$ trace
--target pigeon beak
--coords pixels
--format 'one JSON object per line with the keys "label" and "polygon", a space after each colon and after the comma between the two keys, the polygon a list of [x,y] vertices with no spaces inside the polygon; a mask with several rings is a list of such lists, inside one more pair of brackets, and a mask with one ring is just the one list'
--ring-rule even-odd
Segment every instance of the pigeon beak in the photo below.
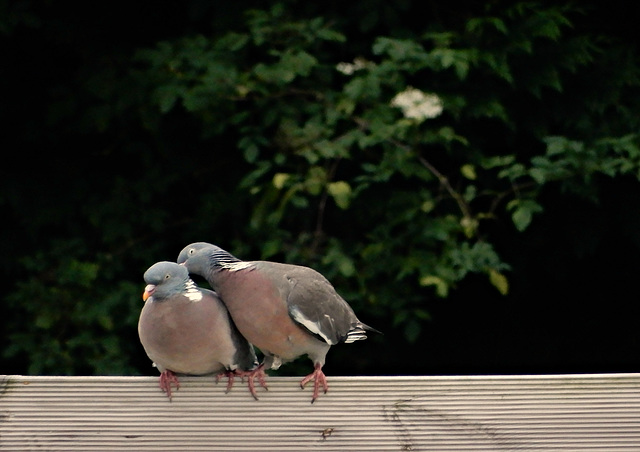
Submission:
{"label": "pigeon beak", "polygon": [[151,284],[150,284],[145,287],[145,290],[142,296],[143,301],[145,301],[152,295],[155,290],[156,286]]}

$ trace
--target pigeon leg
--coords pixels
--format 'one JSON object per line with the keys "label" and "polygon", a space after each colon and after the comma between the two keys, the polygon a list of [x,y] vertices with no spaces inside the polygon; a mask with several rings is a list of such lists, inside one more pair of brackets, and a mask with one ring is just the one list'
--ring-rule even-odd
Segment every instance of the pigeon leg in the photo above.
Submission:
{"label": "pigeon leg", "polygon": [[255,386],[254,379],[258,378],[259,385],[268,390],[267,384],[265,379],[267,375],[264,369],[264,364],[261,364],[256,368],[250,371],[236,370],[234,372],[236,376],[240,376],[244,381],[244,377],[248,377],[248,386],[251,393],[255,400],[259,400],[255,390]]}
{"label": "pigeon leg", "polygon": [[301,388],[305,389],[304,388],[306,384],[313,380],[314,380],[314,390],[311,403],[314,403],[317,398],[318,398],[319,394],[320,385],[322,385],[325,395],[328,390],[328,384],[325,376],[322,370],[322,366],[320,363],[316,363],[314,367],[314,371],[303,379],[300,383]]}
{"label": "pigeon leg", "polygon": [[228,378],[228,381],[225,393],[229,393],[231,391],[234,381],[234,379],[237,374],[235,371],[227,370],[216,375],[216,383],[218,383],[220,379],[220,378],[224,377]]}
{"label": "pigeon leg", "polygon": [[179,381],[175,373],[169,370],[165,370],[160,374],[159,385],[163,392],[167,393],[170,401],[172,400],[172,385],[175,385],[177,391],[180,386]]}

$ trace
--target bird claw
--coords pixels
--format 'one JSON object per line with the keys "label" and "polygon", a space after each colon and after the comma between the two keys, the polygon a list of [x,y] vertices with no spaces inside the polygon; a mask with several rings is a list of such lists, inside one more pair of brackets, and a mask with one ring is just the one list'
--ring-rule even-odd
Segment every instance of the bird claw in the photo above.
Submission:
{"label": "bird claw", "polygon": [[228,378],[227,389],[226,387],[225,393],[229,393],[232,388],[235,378],[239,376],[244,383],[246,377],[248,381],[248,386],[251,393],[255,400],[259,400],[255,388],[254,378],[258,378],[259,385],[268,390],[265,379],[266,375],[263,366],[260,366],[255,369],[250,371],[238,370],[227,370],[216,375],[216,383],[219,383],[220,378],[224,377]]}
{"label": "bird claw", "polygon": [[328,385],[326,377],[321,369],[323,367],[319,364],[316,364],[313,372],[304,378],[300,383],[301,389],[304,389],[305,385],[314,379],[314,389],[311,402],[313,404],[318,397],[319,393],[320,385],[323,385],[323,390],[325,394],[328,392]]}
{"label": "bird claw", "polygon": [[180,389],[180,384],[178,379],[174,372],[168,370],[164,370],[160,375],[159,381],[159,385],[162,391],[166,393],[170,401],[172,401],[172,385],[175,385],[177,391]]}
{"label": "bird claw", "polygon": [[225,393],[229,393],[231,391],[234,381],[235,376],[237,375],[235,371],[227,370],[216,375],[216,384],[219,383],[220,378],[224,377],[228,378],[227,386],[225,390]]}
{"label": "bird claw", "polygon": [[244,380],[245,377],[247,377],[249,390],[254,398],[255,400],[259,400],[255,389],[255,385],[254,381],[257,377],[259,383],[264,389],[268,391],[268,388],[265,379],[267,375],[264,369],[264,365],[262,364],[256,368],[250,371],[236,370],[234,372],[235,376],[240,376]]}

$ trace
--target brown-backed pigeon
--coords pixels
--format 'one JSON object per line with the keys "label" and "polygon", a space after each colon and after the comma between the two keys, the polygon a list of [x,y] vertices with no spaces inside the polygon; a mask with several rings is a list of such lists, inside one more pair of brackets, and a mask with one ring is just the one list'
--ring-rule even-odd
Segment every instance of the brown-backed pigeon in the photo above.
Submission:
{"label": "brown-backed pigeon", "polygon": [[323,275],[308,267],[264,261],[242,261],[219,247],[208,243],[198,242],[184,247],[178,258],[178,263],[185,264],[189,272],[204,277],[218,294],[229,311],[240,332],[266,355],[264,361],[249,377],[250,384],[255,375],[262,379],[266,369],[277,369],[281,364],[306,354],[314,362],[314,371],[301,381],[301,388],[314,379],[312,403],[318,398],[320,385],[327,393],[328,387],[326,378],[322,370],[327,352],[332,345],[366,339],[366,331],[378,331],[359,321],[353,310]]}
{"label": "brown-backed pigeon", "polygon": [[179,388],[179,382],[176,375],[202,375],[217,374],[217,379],[222,375],[229,377],[227,391],[231,389],[234,376],[244,376],[257,367],[258,363],[253,347],[238,331],[230,317],[228,311],[215,292],[198,287],[190,278],[186,268],[173,262],[163,261],[153,265],[144,273],[144,279],[147,284],[142,298],[146,302],[140,314],[138,329],[140,340],[147,354],[161,373],[160,378],[160,387],[171,398],[172,384]]}

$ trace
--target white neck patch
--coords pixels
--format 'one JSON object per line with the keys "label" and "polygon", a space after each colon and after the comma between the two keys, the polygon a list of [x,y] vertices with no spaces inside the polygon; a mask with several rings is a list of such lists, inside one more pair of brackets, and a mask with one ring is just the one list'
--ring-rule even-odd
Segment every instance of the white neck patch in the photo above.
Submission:
{"label": "white neck patch", "polygon": [[195,302],[200,301],[203,297],[202,293],[193,281],[190,278],[185,285],[186,290],[184,294],[190,301]]}
{"label": "white neck patch", "polygon": [[232,272],[233,272],[245,269],[250,267],[253,266],[253,262],[241,261],[240,262],[226,263],[222,265],[222,267]]}

